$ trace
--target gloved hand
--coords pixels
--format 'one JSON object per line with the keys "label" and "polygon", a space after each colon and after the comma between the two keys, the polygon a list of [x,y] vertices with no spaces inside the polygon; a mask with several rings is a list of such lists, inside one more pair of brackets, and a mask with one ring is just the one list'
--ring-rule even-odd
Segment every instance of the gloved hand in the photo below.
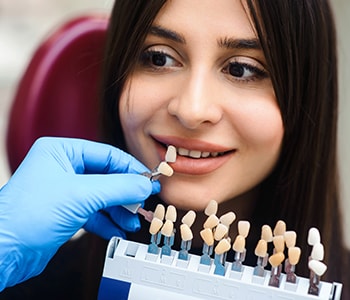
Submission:
{"label": "gloved hand", "polygon": [[[69,239],[83,226],[88,230],[95,232],[105,238],[110,238],[114,235],[124,236],[123,229],[132,231],[140,228],[139,218],[119,205],[143,202],[150,194],[159,192],[160,188],[159,182],[152,182],[147,178],[139,174],[149,170],[134,158],[126,153],[108,145],[76,139],[58,138],[40,138],[33,146],[22,163],[6,185],[0,191],[0,291],[6,287],[14,285],[38,274],[42,271],[61,245]],[[110,218],[100,210],[109,210]]]}

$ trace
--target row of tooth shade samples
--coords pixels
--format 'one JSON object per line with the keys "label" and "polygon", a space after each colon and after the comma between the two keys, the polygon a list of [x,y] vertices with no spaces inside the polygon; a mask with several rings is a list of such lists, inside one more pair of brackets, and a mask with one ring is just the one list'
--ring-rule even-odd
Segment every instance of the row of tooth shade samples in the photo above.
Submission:
{"label": "row of tooth shade samples", "polygon": [[[202,254],[200,258],[200,265],[199,270],[204,271],[209,269],[213,262],[215,266],[214,274],[224,276],[226,272],[226,259],[228,251],[234,251],[234,260],[231,265],[231,269],[237,278],[241,277],[244,268],[243,264],[246,254],[245,242],[250,230],[250,223],[244,219],[237,222],[238,234],[232,242],[229,232],[230,227],[236,219],[235,213],[231,211],[217,217],[218,203],[214,200],[210,200],[204,212],[207,218],[200,233],[203,243]],[[286,283],[292,286],[297,284],[298,278],[295,271],[301,255],[301,249],[296,246],[297,235],[295,231],[287,231],[285,221],[279,220],[273,230],[268,224],[261,227],[261,237],[257,244],[254,252],[257,258],[256,266],[254,267],[253,274],[256,281],[264,280],[266,273],[266,267],[269,262],[271,269],[268,285],[276,288],[280,286],[282,272],[285,271]],[[151,241],[148,247],[148,253],[162,256],[162,260],[172,260],[171,251],[174,241],[176,230],[174,226],[177,216],[176,208],[170,204],[166,209],[163,205],[158,204],[153,214],[149,230],[151,237]],[[310,228],[308,236],[308,244],[313,247],[309,257],[310,281],[308,293],[313,296],[319,294],[321,276],[326,272],[327,266],[322,262],[324,255],[324,248],[322,244],[319,231],[315,228]],[[181,249],[178,256],[178,260],[188,261],[193,237],[191,228],[196,218],[196,213],[190,209],[181,220],[180,230],[181,238]],[[273,252],[268,254],[269,242],[273,245]],[[162,239],[164,243],[160,246]]]}

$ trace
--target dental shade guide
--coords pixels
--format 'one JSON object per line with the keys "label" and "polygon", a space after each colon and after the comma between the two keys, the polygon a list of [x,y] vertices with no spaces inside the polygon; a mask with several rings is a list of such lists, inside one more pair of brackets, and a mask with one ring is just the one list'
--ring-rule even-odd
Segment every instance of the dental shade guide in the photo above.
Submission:
{"label": "dental shade guide", "polygon": [[[152,181],[157,180],[162,175],[168,177],[172,176],[174,172],[170,165],[167,163],[172,163],[176,162],[176,158],[177,156],[175,147],[171,145],[169,145],[167,151],[165,155],[165,161],[160,162],[160,164],[151,172],[145,172],[141,174],[141,175],[145,176],[151,180]],[[140,202],[135,204],[123,205],[124,209],[125,208],[134,214],[138,213],[143,216],[148,222],[151,222],[153,218],[153,213],[142,208]]]}
{"label": "dental shade guide", "polygon": [[[238,234],[231,248],[231,241],[226,232],[233,219],[231,214],[228,222],[226,218],[215,218],[210,214],[206,223],[206,227],[200,233],[203,240],[203,256],[189,253],[193,236],[190,228],[195,220],[195,213],[191,210],[182,219],[180,229],[182,242],[180,252],[171,248],[175,231],[173,224],[176,219],[176,209],[170,205],[165,212],[164,206],[158,205],[154,212],[150,228],[151,240],[150,246],[121,239],[116,237],[111,240],[107,250],[104,270],[100,287],[99,300],[113,299],[120,294],[121,288],[127,286],[127,298],[122,299],[135,300],[143,300],[146,296],[156,299],[165,297],[169,300],[176,300],[180,297],[184,300],[217,299],[227,300],[238,299],[265,300],[289,299],[298,300],[330,300],[340,300],[342,284],[322,282],[321,277],[328,267],[321,261],[324,256],[324,250],[317,231],[311,230],[312,249],[309,264],[310,274],[309,278],[298,277],[294,284],[287,277],[294,275],[294,270],[300,256],[300,248],[295,246],[296,236],[294,232],[285,231],[282,224],[281,231],[274,231],[274,236],[270,227],[266,226],[262,229],[261,239],[255,249],[258,259],[256,268],[243,265],[240,272],[235,271],[233,267],[236,261],[232,262],[226,261],[228,251],[232,250],[240,254],[246,251],[244,242],[249,230],[249,223],[241,220],[238,224]],[[271,271],[265,269],[268,256],[267,248],[268,242],[273,242],[274,250],[269,260],[272,267]],[[288,249],[288,257],[285,263],[285,274],[282,273],[284,242]],[[161,252],[159,246],[161,236],[165,237],[163,244],[167,246],[168,253]],[[212,259],[215,241],[219,241],[215,249],[214,259]],[[154,246],[155,251],[151,250]]]}
{"label": "dental shade guide", "polygon": [[[178,252],[174,249],[173,260],[171,264],[163,261],[159,252],[155,260],[149,258],[147,245],[115,237],[110,240],[106,253],[105,262],[97,300],[110,300],[114,299],[131,300],[157,299],[178,300],[210,300],[217,299],[226,300],[239,299],[262,300],[279,300],[283,299],[304,300],[341,300],[342,284],[319,281],[322,269],[322,263],[313,259],[309,266],[318,273],[316,283],[318,290],[317,295],[308,294],[309,282],[308,278],[299,277],[294,290],[287,289],[285,285],[285,276],[282,276],[279,287],[269,286],[270,271],[266,270],[262,282],[257,283],[254,281],[253,268],[249,266],[244,266],[242,274],[239,278],[231,277],[230,262],[226,262],[226,271],[223,275],[214,273],[216,266],[213,260],[208,267],[208,272],[199,271],[200,267],[200,256],[194,254],[190,255],[186,265],[179,265]],[[222,266],[222,260],[218,259]]]}

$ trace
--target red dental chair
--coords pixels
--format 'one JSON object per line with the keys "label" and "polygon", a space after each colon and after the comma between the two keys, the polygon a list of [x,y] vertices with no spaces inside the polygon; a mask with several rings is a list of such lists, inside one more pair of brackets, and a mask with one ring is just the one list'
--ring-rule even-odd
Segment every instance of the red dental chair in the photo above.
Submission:
{"label": "red dental chair", "polygon": [[12,172],[16,169],[37,137],[46,136],[77,137],[93,140],[98,140],[98,113],[99,81],[108,21],[108,16],[99,14],[90,14],[75,18],[62,25],[49,35],[39,46],[33,55],[18,85],[10,111],[6,142],[9,165]]}

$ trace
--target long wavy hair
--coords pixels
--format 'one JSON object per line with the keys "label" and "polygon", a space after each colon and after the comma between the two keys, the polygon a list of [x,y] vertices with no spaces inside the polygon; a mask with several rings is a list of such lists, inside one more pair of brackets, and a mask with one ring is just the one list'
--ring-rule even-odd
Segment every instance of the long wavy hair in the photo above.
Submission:
{"label": "long wavy hair", "polygon": [[[303,250],[310,251],[307,241],[308,228],[317,227],[320,231],[325,250],[325,261],[329,267],[324,279],[344,282],[344,274],[340,272],[348,270],[344,266],[349,254],[344,251],[342,240],[342,226],[339,205],[338,185],[337,140],[338,90],[336,35],[333,16],[329,2],[325,0],[285,0],[281,1],[261,0],[247,0],[249,10],[247,12],[251,19],[265,55],[270,75],[283,120],[285,131],[280,159],[274,171],[262,184],[261,196],[253,221],[260,225],[265,223],[273,226],[277,220],[282,219],[287,223],[288,228],[297,232],[298,236],[297,242]],[[126,80],[131,72],[140,54],[143,42],[154,19],[166,1],[162,0],[145,1],[141,0],[116,0],[113,8],[108,35],[103,74],[101,112],[101,132],[103,141],[124,149],[126,148],[119,119],[118,101]],[[297,270],[304,276],[308,276],[307,262],[308,256],[304,254]]]}

